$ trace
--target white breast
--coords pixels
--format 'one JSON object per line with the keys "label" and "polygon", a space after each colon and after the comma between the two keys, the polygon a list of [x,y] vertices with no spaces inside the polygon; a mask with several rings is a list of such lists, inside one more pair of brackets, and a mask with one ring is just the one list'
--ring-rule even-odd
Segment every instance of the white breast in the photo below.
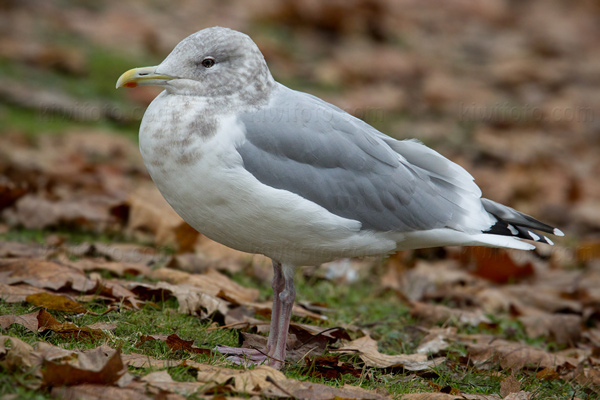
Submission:
{"label": "white breast", "polygon": [[[333,215],[320,206],[288,191],[275,189],[261,183],[244,169],[242,159],[235,147],[244,141],[244,128],[233,115],[220,115],[213,132],[201,132],[204,105],[200,100],[186,99],[184,113],[178,113],[182,106],[176,96],[163,93],[149,106],[140,129],[140,149],[149,173],[164,197],[183,219],[207,237],[241,251],[264,254],[279,261],[300,265],[315,264],[346,256],[357,256],[389,252],[396,246],[395,241],[383,238],[371,233],[360,232],[360,223]],[[189,126],[198,126],[198,131],[190,131]]]}

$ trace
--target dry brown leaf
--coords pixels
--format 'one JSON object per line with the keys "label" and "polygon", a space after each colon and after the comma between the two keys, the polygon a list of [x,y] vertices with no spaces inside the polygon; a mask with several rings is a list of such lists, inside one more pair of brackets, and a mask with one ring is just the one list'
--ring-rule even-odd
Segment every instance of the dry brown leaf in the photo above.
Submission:
{"label": "dry brown leaf", "polygon": [[29,229],[45,229],[51,227],[76,225],[80,227],[102,229],[117,222],[110,213],[110,209],[118,200],[105,195],[97,195],[93,194],[74,196],[68,199],[56,200],[51,200],[35,194],[28,194],[18,200],[13,208],[9,209],[5,216],[11,225],[21,225]]}
{"label": "dry brown leaf", "polygon": [[231,380],[235,391],[239,393],[257,394],[266,393],[265,390],[271,387],[272,383],[268,383],[267,378],[276,382],[280,382],[286,379],[283,373],[268,366],[260,365],[251,370],[241,370],[215,366],[206,364],[208,365],[198,365],[198,382],[223,384]]}
{"label": "dry brown leaf", "polygon": [[238,306],[228,311],[225,315],[225,326],[236,329],[255,328],[258,333],[268,333],[270,330],[270,322],[266,320],[262,320],[254,317],[255,311],[244,306]]}
{"label": "dry brown leaf", "polygon": [[[143,391],[136,388],[122,388],[103,385],[87,384],[81,384],[83,385],[56,387],[52,388],[51,395],[55,398],[59,398],[65,400],[79,400],[83,399],[90,400],[151,400],[156,397],[146,395]],[[166,400],[166,396],[162,398]]]}
{"label": "dry brown leaf", "polygon": [[33,347],[19,339],[14,337],[1,335],[0,340],[0,365],[7,370],[11,370],[15,369],[26,370],[35,365],[35,361],[32,355],[33,351]]}
{"label": "dry brown leaf", "polygon": [[448,327],[446,328],[433,328],[429,330],[426,336],[422,339],[417,348],[417,353],[435,355],[449,347],[452,339],[456,338],[457,329],[454,327]]}
{"label": "dry brown leaf", "polygon": [[135,309],[139,309],[141,301],[137,299],[137,296],[131,291],[123,286],[120,282],[113,280],[101,280],[98,276],[99,286],[99,294],[110,297],[116,299],[120,302],[124,302],[129,304]]}
{"label": "dry brown leaf", "polygon": [[35,355],[40,357],[39,363],[41,364],[43,360],[54,361],[70,359],[75,357],[78,355],[78,351],[74,350],[70,350],[64,349],[60,347],[52,345],[46,342],[39,342],[35,344]]}
{"label": "dry brown leaf", "polygon": [[[145,266],[158,263],[165,257],[158,253],[155,248],[129,243],[108,243],[97,242],[92,244],[88,252],[95,255],[103,257],[108,261],[120,263],[126,263],[136,265],[145,265]],[[141,268],[146,272],[149,270]],[[139,267],[134,267],[134,271]]]}
{"label": "dry brown leaf", "polygon": [[126,274],[147,276],[150,272],[150,268],[146,264],[127,262],[107,261],[103,259],[96,258],[92,259],[86,258],[75,261],[70,261],[68,264],[83,271],[107,271],[118,276],[122,276]]}
{"label": "dry brown leaf", "polygon": [[122,354],[121,357],[122,360],[125,365],[129,365],[138,368],[147,368],[151,367],[158,368],[173,367],[181,364],[181,360],[161,360],[147,355],[136,353],[129,354]]}
{"label": "dry brown leaf", "polygon": [[0,244],[0,257],[19,258],[46,258],[53,255],[55,253],[56,249],[50,246],[37,243],[28,243],[9,241],[2,241]]}
{"label": "dry brown leaf", "polygon": [[563,298],[561,295],[561,290],[554,287],[536,287],[533,291],[531,285],[520,284],[508,286],[503,288],[503,292],[507,293],[509,297],[514,302],[513,306],[517,308],[517,313],[523,308],[522,314],[526,314],[526,308],[530,307],[535,309],[544,311],[550,313],[561,313],[582,314],[582,304],[576,301]]}
{"label": "dry brown leaf", "polygon": [[403,400],[461,400],[465,399],[461,396],[443,393],[435,392],[433,393],[419,393],[403,394],[402,397]]}
{"label": "dry brown leaf", "polygon": [[417,301],[433,295],[438,292],[452,288],[459,284],[462,287],[475,284],[478,279],[460,268],[457,261],[453,260],[445,260],[432,263],[432,262],[419,261],[414,267],[405,273],[402,287],[402,291],[407,298],[413,301]]}
{"label": "dry brown leaf", "polygon": [[122,281],[121,284],[125,285],[134,293],[141,298],[149,300],[153,298],[164,300],[173,297],[177,298],[178,302],[178,312],[186,314],[195,315],[199,314],[204,318],[209,316],[217,312],[225,316],[229,310],[229,302],[205,292],[199,287],[184,283],[178,284],[171,284],[166,282],[148,283],[144,283],[128,281]]}
{"label": "dry brown leaf", "polygon": [[316,377],[320,377],[328,379],[338,379],[347,374],[358,378],[362,375],[363,370],[355,367],[352,363],[339,361],[339,356],[318,356],[310,358],[308,357],[304,359],[310,376]]}
{"label": "dry brown leaf", "polygon": [[38,320],[38,330],[50,330],[62,336],[74,339],[87,341],[94,340],[106,337],[106,335],[102,330],[90,328],[86,326],[80,327],[70,322],[61,323],[57,320],[49,313],[43,309],[38,312],[37,318]]}
{"label": "dry brown leaf", "polygon": [[411,354],[389,355],[380,353],[377,348],[377,342],[368,335],[345,344],[342,348],[335,351],[337,353],[354,354],[358,354],[359,356],[367,366],[381,368],[391,368],[400,367],[410,371],[424,371],[445,361],[444,357],[432,360],[428,360],[427,356],[423,354]]}
{"label": "dry brown leaf", "polygon": [[20,315],[4,315],[0,316],[0,327],[4,330],[11,326],[13,324],[18,324],[23,326],[27,329],[33,332],[38,332],[38,317],[39,311]]}
{"label": "dry brown leaf", "polygon": [[600,388],[600,371],[596,368],[584,368],[576,377],[576,381],[582,385],[588,386],[592,386],[592,385],[596,387],[596,392],[598,392]]}
{"label": "dry brown leaf", "polygon": [[114,333],[117,327],[117,323],[97,322],[96,323],[88,325],[87,327],[91,329],[96,330],[109,331]]}
{"label": "dry brown leaf", "polygon": [[519,391],[517,392],[513,392],[507,395],[503,400],[530,400],[532,399],[534,394],[530,392],[524,391]]}
{"label": "dry brown leaf", "polygon": [[482,323],[491,323],[490,319],[480,310],[460,310],[441,305],[418,302],[411,302],[411,316],[430,324],[443,323],[453,320],[459,323],[476,326]]}
{"label": "dry brown leaf", "polygon": [[191,250],[191,243],[195,242],[200,234],[182,220],[180,216],[174,211],[162,196],[153,183],[149,182],[142,185],[139,185],[137,189],[129,195],[128,203],[129,207],[129,217],[127,221],[127,230],[132,233],[140,235],[148,232],[152,233],[151,239],[158,245],[168,245],[173,246],[182,251]]}
{"label": "dry brown leaf", "polygon": [[485,335],[465,335],[461,337],[461,342],[466,345],[470,358],[478,365],[486,363],[499,363],[502,368],[507,369],[519,370],[528,365],[537,368],[551,368],[561,366],[569,366],[573,369],[579,363],[576,358],[550,353],[541,349],[516,342],[512,342]]}
{"label": "dry brown leaf", "polygon": [[226,276],[215,270],[210,269],[203,274],[191,274],[186,272],[165,268],[159,268],[150,274],[151,278],[167,281],[172,284],[188,284],[199,288],[204,292],[213,296],[225,295],[228,300],[232,300],[240,304],[254,301],[258,298],[259,290],[246,288],[234,282]]}
{"label": "dry brown leaf", "polygon": [[[294,304],[292,310],[292,314],[300,318],[306,318],[311,319],[315,321],[320,321],[327,320],[326,316],[313,312],[297,304]],[[266,302],[258,303],[249,301],[249,302],[240,303],[244,306],[249,308],[253,308],[257,314],[265,316],[270,316],[272,311],[272,302]]]}
{"label": "dry brown leaf", "polygon": [[496,395],[486,395],[474,394],[462,393],[458,395],[453,394],[449,394],[436,392],[437,393],[422,393],[402,394],[402,400],[502,400],[500,396]]}
{"label": "dry brown leaf", "polygon": [[40,288],[26,284],[18,284],[8,285],[4,283],[0,282],[0,298],[8,303],[14,303],[25,302],[26,297],[33,294],[48,292],[44,289]]}
{"label": "dry brown leaf", "polygon": [[205,383],[199,382],[178,382],[174,381],[166,370],[153,372],[143,377],[142,380],[152,386],[166,392],[171,392],[186,396],[189,396],[195,393],[208,391],[209,387]]}
{"label": "dry brown leaf", "polygon": [[498,249],[486,247],[479,247],[467,247],[462,254],[466,257],[465,263],[474,262],[475,268],[470,272],[475,275],[496,283],[505,283],[529,277],[534,274],[534,269],[532,263],[526,263],[522,265],[518,265],[511,256],[511,253],[503,249]]}
{"label": "dry brown leaf", "polygon": [[292,379],[286,379],[282,381],[277,381],[277,384],[266,388],[263,394],[267,396],[286,397],[291,397],[300,399],[321,400],[353,399],[380,400],[391,399],[391,396],[384,390],[368,390],[357,386],[353,386],[346,384],[340,388],[336,388],[328,385],[309,382],[303,382]]}
{"label": "dry brown leaf", "polygon": [[156,286],[157,289],[169,290],[178,300],[178,312],[193,315],[199,314],[204,318],[210,316],[216,312],[222,315],[227,315],[229,309],[228,307],[229,303],[222,299],[204,292],[199,288],[193,285],[183,284],[173,285],[166,282],[159,282]]}
{"label": "dry brown leaf", "polygon": [[57,291],[65,288],[69,288],[81,292],[88,292],[94,290],[97,286],[97,282],[93,281],[88,278],[80,271],[74,268],[49,261],[45,261],[34,259],[18,259],[16,260],[6,260],[0,261],[0,276],[4,276],[3,281],[7,284],[26,283],[35,287],[51,289]]}
{"label": "dry brown leaf", "polygon": [[574,345],[581,339],[583,320],[582,316],[571,314],[556,314],[540,313],[536,315],[524,316],[517,318],[524,326],[528,336],[535,338],[542,336],[546,337],[560,344]]}
{"label": "dry brown leaf", "polygon": [[140,337],[139,341],[136,345],[136,347],[138,347],[142,346],[145,342],[150,341],[157,340],[162,341],[166,341],[168,335],[162,334],[151,335],[147,335],[141,334]]}
{"label": "dry brown leaf", "polygon": [[63,363],[46,360],[44,361],[43,376],[43,385],[52,387],[57,386],[69,386],[88,383],[93,384],[112,385],[116,383],[126,371],[120,356],[120,352],[109,348],[104,345],[95,349],[81,352],[76,359]]}
{"label": "dry brown leaf", "polygon": [[202,354],[211,355],[212,353],[211,349],[201,348],[197,347],[193,345],[194,340],[187,341],[181,338],[176,334],[170,334],[166,339],[166,343],[169,348],[173,351],[183,350],[189,352],[196,354]]}
{"label": "dry brown leaf", "polygon": [[513,375],[509,375],[509,376],[502,380],[500,386],[500,395],[504,398],[510,394],[512,393],[516,393],[520,391],[520,383]]}
{"label": "dry brown leaf", "polygon": [[37,293],[26,296],[26,301],[33,305],[47,309],[71,313],[86,313],[88,310],[81,304],[64,295],[59,295],[48,293]]}

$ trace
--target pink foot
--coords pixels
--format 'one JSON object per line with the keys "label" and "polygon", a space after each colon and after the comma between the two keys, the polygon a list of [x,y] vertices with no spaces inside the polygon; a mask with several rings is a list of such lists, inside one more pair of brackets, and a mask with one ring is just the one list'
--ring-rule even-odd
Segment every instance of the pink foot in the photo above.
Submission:
{"label": "pink foot", "polygon": [[219,345],[214,350],[229,357],[226,359],[237,365],[242,365],[246,367],[253,365],[267,364],[276,369],[280,369],[283,364],[283,361],[268,357],[266,350],[262,350],[247,348],[241,348]]}

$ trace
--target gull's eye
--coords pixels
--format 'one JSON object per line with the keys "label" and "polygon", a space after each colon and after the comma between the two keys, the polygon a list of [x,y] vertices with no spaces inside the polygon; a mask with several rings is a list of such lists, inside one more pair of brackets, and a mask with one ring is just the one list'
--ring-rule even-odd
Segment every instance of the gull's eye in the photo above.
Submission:
{"label": "gull's eye", "polygon": [[208,68],[209,68],[213,67],[216,63],[215,59],[211,57],[207,57],[203,59],[201,63],[203,67]]}

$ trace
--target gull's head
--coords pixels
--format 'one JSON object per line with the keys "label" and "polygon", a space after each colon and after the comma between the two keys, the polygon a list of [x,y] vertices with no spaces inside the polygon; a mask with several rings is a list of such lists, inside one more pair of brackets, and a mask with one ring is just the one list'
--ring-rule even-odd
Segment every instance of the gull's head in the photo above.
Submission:
{"label": "gull's head", "polygon": [[141,85],[149,85],[162,86],[172,93],[178,94],[217,97],[246,92],[251,97],[254,92],[258,95],[268,90],[273,80],[262,54],[250,37],[240,32],[220,27],[213,27],[196,32],[180,42],[160,65],[151,67],[135,68],[126,72],[118,79],[116,87],[135,87]]}

